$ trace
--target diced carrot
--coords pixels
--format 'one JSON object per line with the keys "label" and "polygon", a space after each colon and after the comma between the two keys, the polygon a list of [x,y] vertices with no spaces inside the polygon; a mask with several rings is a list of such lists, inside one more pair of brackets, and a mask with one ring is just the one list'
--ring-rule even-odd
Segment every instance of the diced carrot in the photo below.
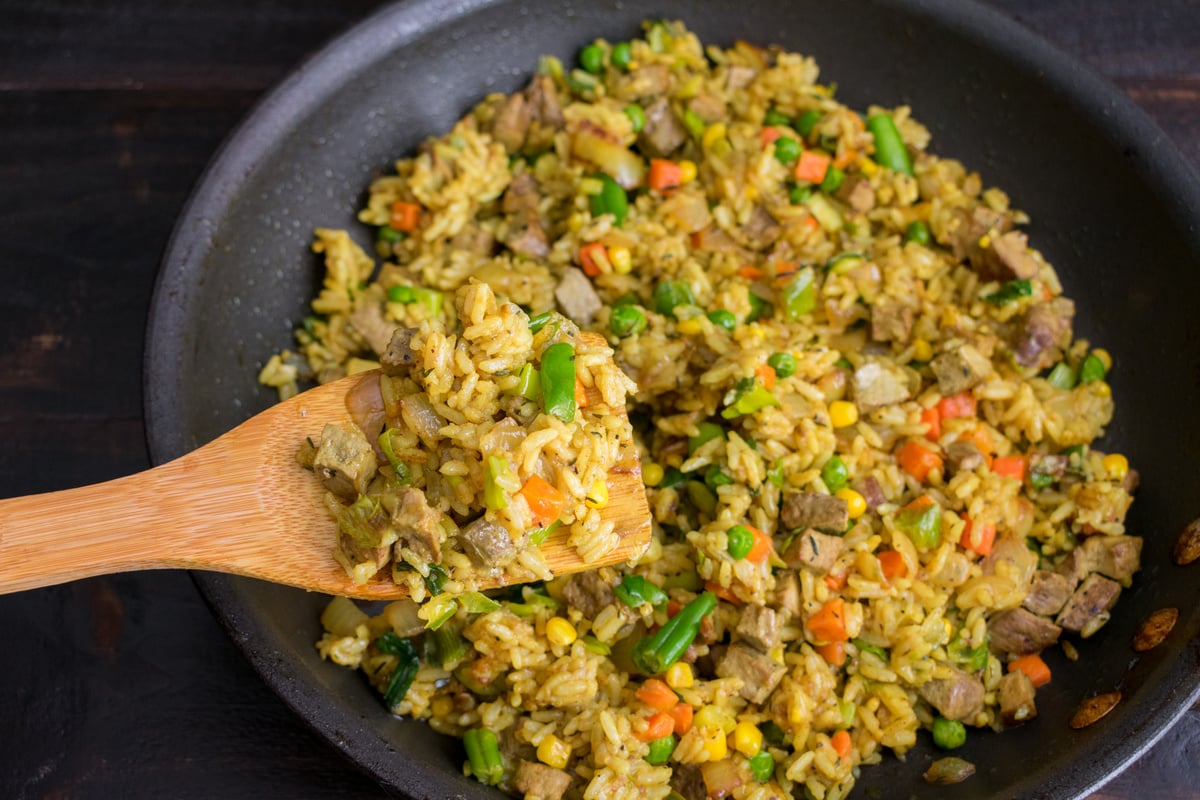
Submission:
{"label": "diced carrot", "polygon": [[393,203],[391,213],[390,226],[399,231],[410,233],[416,229],[419,220],[420,206],[414,203],[403,201],[397,201]]}
{"label": "diced carrot", "polygon": [[933,451],[914,440],[910,440],[895,452],[896,458],[901,467],[920,482],[925,482],[930,472],[934,469],[941,469],[943,465],[942,459]]}
{"label": "diced carrot", "polygon": [[990,523],[977,523],[973,520],[967,518],[960,542],[964,547],[984,556],[990,555],[996,535],[995,525]]}
{"label": "diced carrot", "polygon": [[919,514],[933,505],[935,501],[927,495],[921,495],[910,502],[901,509],[902,512],[908,512],[915,515]]}
{"label": "diced carrot", "polygon": [[755,368],[755,374],[761,381],[764,387],[769,390],[775,387],[776,379],[776,372],[774,368],[767,364],[762,364]]}
{"label": "diced carrot", "polygon": [[674,599],[668,600],[667,611],[668,619],[673,618],[683,607],[679,600]]}
{"label": "diced carrot", "polygon": [[835,157],[832,164],[839,169],[844,169],[857,160],[858,154],[856,150],[848,149]]}
{"label": "diced carrot", "polygon": [[839,641],[813,646],[817,653],[829,664],[833,666],[842,666],[846,660],[846,653],[844,643]]}
{"label": "diced carrot", "polygon": [[566,505],[566,498],[558,489],[537,475],[532,475],[518,493],[525,498],[534,521],[541,526],[549,525],[560,517]]}
{"label": "diced carrot", "polygon": [[768,557],[772,549],[772,542],[771,538],[761,531],[751,526],[745,526],[750,530],[754,537],[754,542],[752,547],[746,558],[749,562],[760,563]]}
{"label": "diced carrot", "polygon": [[660,711],[669,711],[679,703],[679,698],[671,688],[664,682],[653,677],[644,682],[634,693],[638,700]]}
{"label": "diced carrot", "polygon": [[692,705],[680,702],[667,712],[674,720],[674,732],[678,735],[686,734],[690,729],[693,722],[694,710]]}
{"label": "diced carrot", "polygon": [[1025,673],[1031,680],[1035,688],[1045,685],[1051,681],[1051,670],[1038,653],[1017,658],[1007,664],[1008,672],[1020,671]]}
{"label": "diced carrot", "polygon": [[814,216],[810,215],[805,218],[802,224],[806,227],[810,229],[815,229],[819,228],[819,223]]}
{"label": "diced carrot", "polygon": [[846,760],[851,753],[853,744],[849,732],[845,730],[840,730],[833,734],[830,741],[833,748],[838,755],[839,759]]}
{"label": "diced carrot", "polygon": [[993,460],[991,466],[992,471],[996,474],[1012,478],[1023,482],[1026,469],[1026,457],[1021,455],[998,457]]}
{"label": "diced carrot", "polygon": [[782,133],[777,128],[772,126],[773,127],[766,127],[761,130],[759,136],[760,142],[764,148],[769,146],[781,137]]}
{"label": "diced carrot", "polygon": [[575,385],[575,390],[574,392],[576,404],[578,408],[585,408],[588,404],[588,395],[585,387],[577,375]]}
{"label": "diced carrot", "polygon": [[581,246],[579,250],[580,263],[584,273],[590,277],[594,277],[602,273],[602,265],[608,263],[607,251],[601,242],[592,242]]}
{"label": "diced carrot", "polygon": [[963,392],[943,399],[938,403],[937,408],[943,420],[976,416],[977,411],[976,400],[973,394],[969,392]]}
{"label": "diced carrot", "polygon": [[694,249],[698,249],[703,239],[700,232],[694,232],[689,235],[689,240],[690,246]]}
{"label": "diced carrot", "polygon": [[675,191],[682,184],[682,169],[678,163],[665,159],[651,159],[648,180],[648,185],[651,190],[655,190],[665,194],[669,194]]}
{"label": "diced carrot", "polygon": [[879,553],[877,556],[882,573],[887,580],[890,581],[898,577],[904,577],[907,573],[907,566],[901,554],[895,550],[886,550]]}
{"label": "diced carrot", "polygon": [[828,573],[823,579],[826,586],[833,591],[838,591],[846,585],[848,578],[848,574],[844,572],[839,573]]}
{"label": "diced carrot", "polygon": [[974,443],[979,450],[985,454],[989,454],[994,453],[995,447],[988,431],[983,426],[976,426],[976,427],[964,432],[959,435],[959,440]]}
{"label": "diced carrot", "polygon": [[839,597],[835,597],[826,602],[821,608],[807,620],[806,626],[813,635],[821,642],[843,642],[849,639],[845,624],[845,605],[843,599]]}
{"label": "diced carrot", "polygon": [[925,409],[921,412],[920,419],[927,427],[927,437],[934,441],[938,440],[941,435],[941,421],[942,417],[940,413],[939,409],[936,405],[935,407]]}
{"label": "diced carrot", "polygon": [[817,184],[822,182],[830,165],[831,161],[829,156],[819,152],[806,149],[801,155],[795,168],[794,174],[797,179]]}
{"label": "diced carrot", "polygon": [[762,278],[764,274],[762,270],[751,265],[746,265],[739,268],[736,273],[739,276],[751,280],[756,280]]}
{"label": "diced carrot", "polygon": [[644,742],[648,742],[665,737],[671,734],[674,729],[675,720],[665,712],[659,711],[647,719],[647,726],[641,733],[637,734],[637,738]]}
{"label": "diced carrot", "polygon": [[705,589],[711,592],[721,599],[736,605],[741,605],[743,601],[728,587],[723,586],[718,582],[710,580],[706,582]]}

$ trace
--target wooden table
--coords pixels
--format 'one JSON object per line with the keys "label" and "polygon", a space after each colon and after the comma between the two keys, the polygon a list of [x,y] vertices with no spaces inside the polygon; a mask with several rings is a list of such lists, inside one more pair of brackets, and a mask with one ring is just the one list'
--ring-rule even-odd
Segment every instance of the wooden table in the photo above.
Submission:
{"label": "wooden table", "polygon": [[[306,54],[379,4],[374,0],[219,0],[166,3],[155,0],[0,2],[0,350],[0,494],[26,494],[99,481],[148,467],[141,399],[143,330],[159,258],[180,207],[217,145],[258,98]],[[150,573],[101,579],[0,598],[0,626],[8,643],[0,660],[0,798],[318,798],[383,796],[380,790],[298,720],[266,689],[218,627],[187,574]],[[1200,167],[1200,3],[1191,0],[988,0],[995,6],[1110,77],[1151,115],[1192,161]],[[1200,797],[1200,709],[1193,709],[1148,755],[1109,784],[1094,798]]]}

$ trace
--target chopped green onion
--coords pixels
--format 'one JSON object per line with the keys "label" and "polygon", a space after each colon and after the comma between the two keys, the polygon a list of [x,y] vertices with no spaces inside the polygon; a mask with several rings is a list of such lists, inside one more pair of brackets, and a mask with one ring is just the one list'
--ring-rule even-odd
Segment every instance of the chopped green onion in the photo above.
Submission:
{"label": "chopped green onion", "polygon": [[615,595],[630,608],[636,608],[647,603],[655,607],[661,606],[667,602],[668,597],[662,589],[642,576],[638,575],[626,575],[621,582],[613,590]]}
{"label": "chopped green onion", "polygon": [[395,713],[396,708],[402,703],[419,669],[420,663],[415,647],[411,640],[396,637],[395,641],[389,640],[388,646],[391,650],[388,654],[397,657],[397,663],[389,679],[384,696],[385,703],[390,712]]}
{"label": "chopped green onion", "polygon": [[549,525],[536,529],[530,533],[529,538],[532,543],[537,546],[541,546],[546,540],[561,524],[561,520],[556,520]]}
{"label": "chopped green onion", "polygon": [[847,466],[841,458],[835,454],[822,466],[821,475],[823,481],[830,492],[836,492],[847,485],[849,475]]}
{"label": "chopped green onion", "polygon": [[774,154],[776,159],[782,164],[786,166],[792,164],[799,158],[801,150],[801,145],[797,140],[791,137],[784,136],[775,141]]}
{"label": "chopped green onion", "polygon": [[855,716],[856,710],[855,704],[849,701],[838,699],[837,706],[842,718],[842,728],[850,728],[853,724]]}
{"label": "chopped green onion", "polygon": [[785,287],[782,297],[788,320],[795,321],[814,310],[816,303],[816,296],[814,282],[814,274],[811,268],[807,267],[800,270]]}
{"label": "chopped green onion", "polygon": [[771,779],[775,771],[775,762],[773,757],[770,752],[763,750],[748,759],[748,766],[752,776],[758,783],[765,783]]}
{"label": "chopped green onion", "polygon": [[827,170],[824,177],[819,186],[820,190],[826,194],[832,194],[840,188],[845,180],[846,174],[843,170],[835,166],[830,165]]}
{"label": "chopped green onion", "polygon": [[815,126],[822,116],[821,112],[815,109],[809,109],[799,116],[796,121],[795,130],[802,136],[806,138],[811,134]]}
{"label": "chopped green onion", "polygon": [[519,396],[534,402],[540,398],[540,371],[527,362],[522,368],[518,376],[518,382],[508,393],[514,396]]}
{"label": "chopped green onion", "polygon": [[397,429],[388,429],[381,432],[378,442],[393,469],[395,476],[395,482],[397,486],[405,486],[411,483],[412,477],[410,468],[398,458],[394,450],[394,446],[391,440],[392,433]]}
{"label": "chopped green onion", "polygon": [[429,564],[428,573],[424,578],[424,582],[427,590],[432,596],[441,594],[445,583],[448,579],[448,575],[445,569],[441,566],[437,564]]}
{"label": "chopped green onion", "polygon": [[403,655],[407,650],[408,641],[405,637],[401,637],[393,631],[389,630],[376,639],[374,643],[377,649],[382,653],[389,655]]}
{"label": "chopped green onion", "polygon": [[506,458],[495,456],[489,456],[486,460],[484,468],[484,483],[485,505],[490,510],[499,510],[508,507],[508,494],[498,482],[501,478],[509,473],[509,463]]}
{"label": "chopped green onion", "polygon": [[652,675],[660,674],[677,661],[697,637],[702,619],[716,608],[717,601],[714,593],[706,591],[696,597],[652,635],[647,636],[640,640],[634,648],[632,655],[633,662],[642,672]]}
{"label": "chopped green onion", "polygon": [[1053,387],[1063,390],[1073,389],[1076,384],[1077,378],[1076,372],[1065,361],[1057,363],[1047,376],[1046,380]]}
{"label": "chopped green onion", "polygon": [[465,610],[470,613],[489,613],[501,608],[500,603],[477,591],[462,594],[457,598]]}
{"label": "chopped green onion", "polygon": [[610,55],[610,61],[612,65],[622,70],[627,70],[632,59],[632,54],[631,45],[627,42],[621,42],[613,45]]}
{"label": "chopped green onion", "polygon": [[604,65],[604,48],[598,44],[592,44],[583,48],[580,53],[579,60],[580,66],[587,72],[594,75],[603,71]]}
{"label": "chopped green onion", "polygon": [[734,482],[733,478],[718,464],[712,464],[706,470],[704,474],[704,481],[707,486],[715,492],[719,486],[732,485]]}
{"label": "chopped green onion", "polygon": [[393,285],[387,289],[387,295],[389,302],[409,304],[415,301],[415,295],[413,287],[402,285]]}
{"label": "chopped green onion", "polygon": [[798,367],[797,359],[792,353],[777,352],[768,357],[767,364],[775,370],[776,375],[780,378],[786,378],[795,374]]}
{"label": "chopped green onion", "polygon": [[424,306],[429,310],[431,316],[437,316],[440,312],[442,308],[444,300],[443,294],[438,291],[421,287],[413,287],[414,302]]}
{"label": "chopped green onion", "polygon": [[934,744],[941,749],[956,749],[964,744],[967,736],[965,727],[961,722],[938,716],[933,720],[932,731]]}
{"label": "chopped green onion", "polygon": [[704,421],[697,426],[698,431],[697,435],[689,438],[688,443],[688,452],[689,456],[706,443],[715,439],[724,437],[724,428],[720,425],[712,422]]}
{"label": "chopped green onion", "polygon": [[611,654],[611,647],[590,634],[580,638],[583,643],[586,650],[591,653],[598,655],[605,656]]}
{"label": "chopped green onion", "polygon": [[426,620],[425,630],[436,630],[454,617],[460,607],[454,597],[446,594],[441,594],[434,597],[422,606],[418,613],[419,617]]}
{"label": "chopped green onion", "polygon": [[633,305],[623,305],[613,308],[610,315],[609,326],[612,333],[622,338],[645,331],[648,323],[641,309]]}
{"label": "chopped green onion", "polygon": [[919,220],[914,220],[905,228],[905,240],[908,242],[914,242],[923,246],[928,246],[932,239],[930,231],[926,223]]}
{"label": "chopped green onion", "polygon": [[658,313],[668,316],[674,317],[674,309],[681,305],[695,305],[695,300],[690,285],[684,280],[663,280],[656,286],[654,297],[655,309]]}
{"label": "chopped green onion", "polygon": [[554,310],[548,310],[532,316],[529,319],[529,329],[531,333],[536,334],[545,326],[556,313]]}
{"label": "chopped green onion", "polygon": [[363,549],[369,549],[379,546],[383,531],[371,524],[385,518],[378,501],[366,495],[362,495],[351,505],[340,509],[337,516],[338,530],[352,539],[357,546]]}
{"label": "chopped green onion", "polygon": [[997,291],[983,297],[984,300],[994,305],[1003,305],[1023,297],[1032,297],[1033,289],[1032,282],[1028,280],[1013,280],[1002,285]]}
{"label": "chopped green onion", "polygon": [[564,422],[570,422],[574,420],[576,410],[575,391],[576,370],[574,349],[569,343],[559,342],[547,348],[542,355],[540,376],[543,408],[546,414],[557,418]]}
{"label": "chopped green onion", "polygon": [[732,419],[754,413],[765,408],[780,405],[779,401],[767,390],[760,384],[755,383],[753,387],[735,396],[735,400],[720,413],[723,419]]}
{"label": "chopped green onion", "polygon": [[1034,470],[1030,474],[1030,484],[1034,489],[1042,490],[1051,486],[1055,481],[1054,475]]}
{"label": "chopped green onion", "polygon": [[727,550],[732,558],[736,560],[743,559],[752,551],[755,539],[753,533],[745,527],[740,525],[734,525],[727,533]]}
{"label": "chopped green onion", "polygon": [[708,487],[705,483],[695,480],[690,480],[686,483],[685,487],[689,500],[702,512],[706,514],[711,514],[715,511],[717,503],[717,497]]}
{"label": "chopped green onion", "polygon": [[664,472],[664,476],[657,488],[663,489],[668,488],[677,488],[687,481],[687,475],[674,467],[668,467]]}
{"label": "chopped green onion", "polygon": [[463,741],[472,773],[482,784],[495,785],[503,778],[504,768],[499,751],[497,735],[491,730],[486,728],[474,728],[463,733]]}
{"label": "chopped green onion", "polygon": [[692,137],[698,139],[702,137],[706,127],[705,121],[693,110],[687,109],[684,113],[683,122],[684,126],[688,131]]}
{"label": "chopped green onion", "polygon": [[684,572],[666,576],[663,581],[662,589],[667,590],[678,588],[693,592],[698,591],[702,586],[703,581],[697,573],[693,570],[689,570]]}
{"label": "chopped green onion", "polygon": [[1107,374],[1107,370],[1103,361],[1094,354],[1088,354],[1081,364],[1079,372],[1079,381],[1082,383],[1087,383],[1104,380]]}
{"label": "chopped green onion", "polygon": [[825,265],[825,269],[829,272],[836,275],[844,274],[854,268],[865,260],[862,254],[855,252],[844,252],[830,259]]}
{"label": "chopped green onion", "polygon": [[666,736],[649,742],[649,750],[644,759],[652,765],[659,766],[667,763],[677,744],[675,736],[671,733]]}
{"label": "chopped green onion", "polygon": [[764,125],[769,126],[791,126],[791,119],[786,115],[774,108],[771,108],[766,112],[764,120]]}
{"label": "chopped green onion", "polygon": [[647,120],[643,108],[637,104],[629,104],[622,109],[630,121],[633,133],[637,134],[641,132],[645,126]]}
{"label": "chopped green onion", "polygon": [[767,471],[767,479],[777,488],[782,488],[785,479],[782,459],[777,459],[772,468]]}
{"label": "chopped green onion", "polygon": [[737,320],[736,315],[729,311],[724,309],[718,309],[707,313],[707,317],[711,322],[727,331],[731,332],[737,327]]}
{"label": "chopped green onion", "polygon": [[626,217],[628,210],[628,199],[624,189],[607,174],[600,174],[594,178],[602,183],[600,192],[591,196],[590,201],[590,208],[594,218],[610,212],[619,226]]}
{"label": "chopped green onion", "polygon": [[855,638],[850,641],[858,649],[860,653],[870,653],[879,659],[885,665],[889,663],[889,658],[885,649],[868,643],[860,638]]}
{"label": "chopped green onion", "polygon": [[428,661],[436,660],[445,669],[451,670],[456,668],[470,650],[470,644],[455,625],[449,624],[429,633],[426,657]]}
{"label": "chopped green onion", "polygon": [[875,161],[886,168],[912,176],[913,170],[909,154],[892,117],[887,114],[876,114],[868,118],[867,127],[873,136],[875,144]]}
{"label": "chopped green onion", "polygon": [[902,509],[895,519],[896,527],[909,536],[918,549],[930,549],[936,547],[941,541],[942,510],[939,504],[931,502],[920,508],[908,508]]}

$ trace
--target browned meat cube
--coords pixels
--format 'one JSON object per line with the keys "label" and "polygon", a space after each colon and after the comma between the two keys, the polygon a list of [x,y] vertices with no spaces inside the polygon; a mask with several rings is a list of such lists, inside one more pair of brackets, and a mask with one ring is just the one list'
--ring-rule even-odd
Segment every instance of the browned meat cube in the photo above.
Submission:
{"label": "browned meat cube", "polygon": [[909,399],[911,395],[907,375],[901,368],[876,362],[868,362],[857,369],[854,374],[852,386],[856,403],[863,411],[879,407],[899,403]]}
{"label": "browned meat cube", "polygon": [[514,93],[506,98],[499,106],[492,121],[492,137],[504,146],[509,153],[516,153],[523,146],[532,118],[532,108],[523,93]]}
{"label": "browned meat cube", "polygon": [[844,532],[848,524],[848,509],[846,501],[840,498],[815,492],[789,492],[784,494],[780,517],[783,524],[788,530],[803,528],[813,528],[823,531],[831,531],[839,534]]}
{"label": "browned meat cube", "polygon": [[672,764],[670,783],[671,789],[685,800],[708,800],[708,791],[698,764]]}
{"label": "browned meat cube", "polygon": [[868,510],[873,511],[880,505],[886,502],[886,497],[883,492],[882,488],[877,479],[873,476],[866,476],[855,483],[854,487],[863,497],[867,504]]}
{"label": "browned meat cube", "polygon": [[560,800],[570,785],[572,778],[566,771],[550,767],[543,764],[522,759],[519,763],[513,779],[513,786],[517,791],[522,792],[527,800]]}
{"label": "browned meat cube", "polygon": [[441,546],[445,533],[441,526],[442,512],[430,506],[421,490],[409,487],[401,491],[396,509],[392,516],[392,522],[399,539],[396,545],[397,562],[401,560],[399,551],[401,547],[406,547],[429,563],[440,563]]}
{"label": "browned meat cube", "polygon": [[563,596],[569,605],[581,611],[586,619],[593,620],[602,609],[613,603],[614,598],[613,587],[595,571],[587,571],[575,574],[568,579],[563,588]]}
{"label": "browned meat cube", "polygon": [[876,196],[869,180],[863,176],[846,180],[834,195],[847,204],[857,213],[864,213],[874,208],[876,200]]}
{"label": "browned meat cube", "polygon": [[784,620],[783,615],[768,607],[753,605],[749,605],[743,610],[735,631],[742,639],[760,650],[766,652],[780,643],[780,633]]}
{"label": "browned meat cube", "polygon": [[1127,586],[1135,573],[1140,569],[1140,555],[1143,544],[1142,538],[1133,536],[1097,536],[1088,537],[1075,550],[1086,565],[1088,571],[1097,572]]}
{"label": "browned meat cube", "polygon": [[1128,494],[1132,495],[1138,488],[1140,484],[1140,473],[1135,469],[1130,468],[1121,483],[1121,488]]}
{"label": "browned meat cube", "polygon": [[1037,262],[1028,251],[1026,234],[1019,231],[1011,231],[1000,235],[991,237],[987,247],[980,248],[976,270],[982,281],[1006,281],[1020,279],[1030,279],[1036,276],[1039,268]]}
{"label": "browned meat cube", "polygon": [[670,67],[666,64],[654,62],[629,71],[626,75],[622,76],[618,83],[618,92],[620,96],[628,99],[651,98],[657,99],[667,92],[670,87],[671,77]]}
{"label": "browned meat cube", "polygon": [[1075,309],[1073,301],[1060,297],[1045,303],[1031,307],[1018,323],[1013,348],[1016,360],[1023,366],[1047,366],[1058,358],[1061,349],[1069,343],[1072,337],[1072,326]]}
{"label": "browned meat cube", "polygon": [[840,537],[822,534],[809,528],[795,538],[782,557],[789,567],[796,569],[807,567],[821,573],[829,571],[834,565],[844,546],[844,541]]}
{"label": "browned meat cube", "polygon": [[737,231],[743,243],[748,247],[755,250],[762,250],[767,248],[777,240],[782,232],[782,228],[777,221],[766,209],[763,205],[759,204],[754,207],[746,223]]}
{"label": "browned meat cube", "polygon": [[983,454],[974,442],[961,440],[950,443],[945,449],[945,460],[951,473],[966,472],[973,471],[984,464],[986,460]]}
{"label": "browned meat cube", "polygon": [[1094,573],[1086,577],[1064,607],[1056,621],[1062,628],[1073,633],[1080,633],[1086,638],[1100,628],[1109,618],[1109,611],[1119,598],[1121,586],[1117,583]]}
{"label": "browned meat cube", "polygon": [[721,677],[736,677],[742,679],[741,695],[751,703],[762,704],[771,694],[787,672],[786,667],[746,645],[736,643],[730,646],[716,668],[717,675]]}
{"label": "browned meat cube", "polygon": [[561,129],[565,123],[561,105],[558,97],[553,78],[547,75],[536,75],[525,91],[527,101],[534,119],[553,129]]}
{"label": "browned meat cube", "polygon": [[985,206],[979,206],[971,211],[961,210],[957,212],[951,226],[947,241],[943,242],[949,244],[956,258],[961,259],[968,258],[977,270],[981,264],[984,257],[983,249],[979,245],[980,240],[985,234],[1008,231],[1013,227],[1012,215],[990,209]]}
{"label": "browned meat cube", "polygon": [[1056,615],[1062,608],[1072,593],[1074,586],[1067,578],[1058,573],[1046,570],[1039,570],[1034,573],[1029,591],[1023,603],[1024,607],[1035,614],[1046,616]]}
{"label": "browned meat cube", "polygon": [[1038,616],[1023,608],[1016,608],[996,614],[988,622],[988,631],[990,638],[990,646],[997,652],[1016,655],[1036,653],[1057,642],[1063,630],[1046,618]]}
{"label": "browned meat cube", "polygon": [[366,302],[355,309],[350,315],[348,321],[354,330],[377,356],[384,353],[396,328],[396,324],[386,319],[383,306],[376,302]]}
{"label": "browned meat cube", "polygon": [[687,133],[673,112],[666,98],[661,98],[645,109],[646,122],[639,136],[639,143],[646,154],[652,157],[668,157],[686,141]]}
{"label": "browned meat cube", "polygon": [[514,176],[504,194],[501,206],[502,211],[506,214],[536,214],[540,203],[540,186],[537,180],[529,173],[521,173]]}
{"label": "browned meat cube", "polygon": [[570,267],[565,269],[555,290],[555,297],[560,310],[566,316],[581,326],[590,325],[603,305],[590,281],[579,268]]}
{"label": "browned meat cube", "polygon": [[871,305],[871,338],[876,341],[892,341],[902,343],[908,342],[914,322],[914,311],[911,305],[892,299],[881,297]]}
{"label": "browned meat cube", "polygon": [[503,240],[504,244],[516,254],[535,259],[544,258],[549,255],[550,250],[548,238],[540,222],[531,216],[525,226],[513,226]]}
{"label": "browned meat cube", "polygon": [[346,429],[334,424],[327,424],[322,431],[321,442],[314,457],[313,468],[328,491],[349,502],[353,501],[366,490],[377,469],[377,459],[373,448],[358,428]]}
{"label": "browned meat cube", "polygon": [[400,327],[394,331],[380,362],[383,373],[390,376],[399,376],[407,374],[412,365],[416,362],[416,354],[411,347],[411,342],[418,329]]}
{"label": "browned meat cube", "polygon": [[1001,678],[998,689],[998,698],[1002,720],[1005,726],[1015,726],[1031,720],[1037,716],[1035,698],[1036,690],[1029,676],[1019,669],[1006,674]]}
{"label": "browned meat cube", "polygon": [[991,361],[971,345],[964,344],[954,350],[943,353],[932,360],[930,367],[938,380],[939,390],[943,396],[951,396],[972,388],[986,378],[992,371]]}
{"label": "browned meat cube", "polygon": [[794,571],[787,570],[776,573],[775,605],[795,616],[800,616],[803,610],[800,582],[798,574]]}
{"label": "browned meat cube", "polygon": [[501,566],[511,560],[523,546],[513,541],[507,529],[500,525],[489,521],[484,517],[480,517],[459,531],[459,535],[464,551],[478,566]]}
{"label": "browned meat cube", "polygon": [[978,678],[956,669],[952,678],[930,680],[918,688],[918,694],[945,718],[958,721],[970,721],[983,710],[985,688]]}
{"label": "browned meat cube", "polygon": [[725,116],[726,110],[725,102],[720,96],[704,91],[702,91],[689,101],[688,108],[707,123],[717,122]]}

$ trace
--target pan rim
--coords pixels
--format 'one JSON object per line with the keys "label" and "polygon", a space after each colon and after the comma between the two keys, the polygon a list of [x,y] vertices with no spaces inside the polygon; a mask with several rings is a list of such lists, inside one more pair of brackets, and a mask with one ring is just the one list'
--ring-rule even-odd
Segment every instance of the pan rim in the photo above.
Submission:
{"label": "pan rim", "polygon": [[[170,333],[181,330],[194,280],[211,248],[222,211],[237,195],[240,187],[285,131],[318,107],[347,80],[411,40],[508,0],[464,0],[450,10],[438,0],[413,0],[381,8],[328,42],[269,91],[220,146],[197,182],[169,239],[153,292],[146,332],[143,390],[147,438],[152,462],[158,464],[196,447],[173,422],[182,403],[183,389],[177,369],[179,341]],[[1130,155],[1137,170],[1166,202],[1175,228],[1189,232],[1193,250],[1200,253],[1200,235],[1194,221],[1200,211],[1200,182],[1182,153],[1130,98],[1093,70],[996,10],[963,0],[883,0],[878,4],[918,17],[929,17],[1000,57],[1037,71],[1043,81],[1055,89],[1081,118],[1098,123],[1109,140],[1147,142],[1141,152]],[[283,670],[266,632],[238,590],[250,580],[206,572],[192,575],[208,605],[262,679],[296,714],[350,760],[392,788],[416,795],[435,783],[442,770],[427,764],[405,764],[397,770],[395,752],[350,712],[342,712]],[[1154,688],[1140,727],[1110,741],[1094,758],[1033,784],[1034,769],[1014,789],[1036,788],[1038,797],[1084,798],[1150,749],[1200,697],[1200,673],[1178,664],[1174,667],[1169,680]],[[1200,662],[1199,638],[1188,646]]]}

